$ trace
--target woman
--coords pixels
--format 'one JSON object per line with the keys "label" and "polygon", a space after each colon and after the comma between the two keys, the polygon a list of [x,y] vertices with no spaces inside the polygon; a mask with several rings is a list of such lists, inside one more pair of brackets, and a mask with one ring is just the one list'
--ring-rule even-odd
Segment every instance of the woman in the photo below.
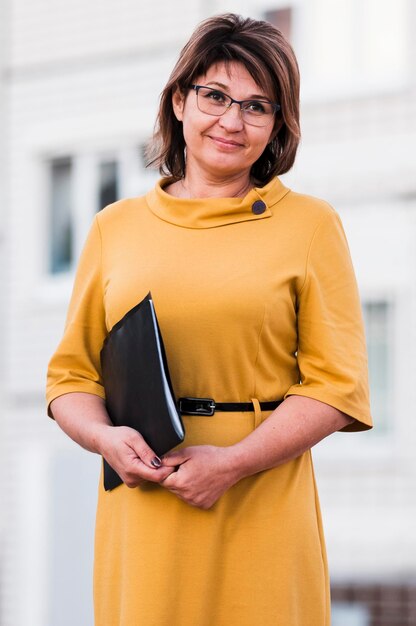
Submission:
{"label": "woman", "polygon": [[[82,446],[103,456],[126,483],[107,493],[100,482],[96,534],[95,573],[95,626],[230,626],[326,626],[330,624],[329,587],[324,543],[310,448],[333,431],[370,429],[365,350],[358,294],[346,240],[337,214],[325,202],[290,191],[276,177],[292,167],[299,139],[299,75],[292,47],[271,24],[228,14],[205,20],[184,48],[161,97],[154,160],[166,175],[145,197],[119,201],[97,215],[80,261],[64,337],[50,363],[48,389],[50,412],[65,432]],[[151,290],[165,344],[174,389],[179,397],[213,398],[217,403],[240,403],[231,411],[216,410],[213,415],[183,415],[187,435],[184,445],[159,459],[135,430],[112,425],[106,412],[99,360],[102,344],[112,326]]]}

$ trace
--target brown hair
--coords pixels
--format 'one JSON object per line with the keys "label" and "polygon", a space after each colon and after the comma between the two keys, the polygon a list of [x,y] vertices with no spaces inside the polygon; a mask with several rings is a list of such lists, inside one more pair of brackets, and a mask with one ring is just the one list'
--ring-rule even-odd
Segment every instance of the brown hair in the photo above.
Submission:
{"label": "brown hair", "polygon": [[280,31],[266,21],[260,21],[230,13],[212,17],[200,23],[183,49],[166,85],[161,95],[159,110],[150,153],[149,165],[157,165],[162,175],[169,175],[178,180],[184,176],[186,167],[185,144],[181,123],[176,119],[172,105],[172,94],[178,89],[183,93],[215,63],[237,61],[242,63],[258,85],[267,87],[281,107],[280,111],[276,114],[273,137],[258,160],[252,165],[251,176],[255,182],[262,185],[267,183],[275,176],[287,172],[293,165],[300,138],[299,117],[299,69],[293,50]]}

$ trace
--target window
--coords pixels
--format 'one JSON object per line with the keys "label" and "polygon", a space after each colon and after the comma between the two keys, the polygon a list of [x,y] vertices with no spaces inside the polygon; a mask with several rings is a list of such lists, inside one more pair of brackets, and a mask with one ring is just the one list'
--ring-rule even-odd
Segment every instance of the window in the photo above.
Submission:
{"label": "window", "polygon": [[72,195],[72,161],[70,157],[56,159],[51,161],[50,166],[49,175],[50,203],[49,202],[50,230],[49,271],[53,274],[68,271],[71,265],[73,252]]}
{"label": "window", "polygon": [[355,603],[334,602],[332,606],[332,626],[370,626],[370,615],[368,609],[363,605]]}
{"label": "window", "polygon": [[411,19],[409,0],[397,0],[393,3],[389,0],[322,0],[309,5],[305,2],[302,10],[306,13],[298,56],[301,64],[303,92],[315,98],[324,99],[328,97],[352,96],[369,93],[374,97],[374,91],[397,90],[406,85],[410,77],[411,40],[409,24]]}
{"label": "window", "polygon": [[393,329],[393,306],[388,300],[376,300],[363,303],[363,312],[366,331],[368,357],[369,361],[369,373],[372,413],[378,425],[377,431],[381,433],[390,430],[392,421],[393,403],[393,339],[392,335]]}
{"label": "window", "polygon": [[279,29],[286,38],[290,41],[292,36],[292,8],[288,7],[286,8],[281,8],[273,10],[269,10],[264,13],[264,19],[270,22],[274,26]]}
{"label": "window", "polygon": [[159,177],[158,169],[153,166],[147,168],[147,159],[146,155],[147,149],[147,144],[145,143],[139,145],[137,151],[137,172],[138,176],[137,187],[137,193],[145,193],[154,186]]}
{"label": "window", "polygon": [[99,164],[99,169],[98,210],[100,210],[106,206],[114,202],[118,199],[118,188],[119,184],[118,177],[118,165],[117,161],[114,160],[110,161],[104,161]]}
{"label": "window", "polygon": [[104,152],[84,152],[68,156],[50,159],[47,163],[48,197],[46,204],[49,208],[46,231],[47,251],[47,260],[45,264],[49,275],[64,276],[74,269],[95,213],[122,197],[133,197],[144,194],[153,187],[159,175],[156,170],[145,167],[144,152],[144,145],[131,144]]}

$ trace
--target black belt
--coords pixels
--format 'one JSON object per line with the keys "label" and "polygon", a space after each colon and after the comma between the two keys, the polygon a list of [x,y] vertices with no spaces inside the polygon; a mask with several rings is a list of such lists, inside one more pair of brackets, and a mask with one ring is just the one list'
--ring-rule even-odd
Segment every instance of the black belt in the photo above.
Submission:
{"label": "black belt", "polygon": [[[179,413],[186,415],[201,415],[212,416],[216,411],[233,412],[239,412],[254,411],[254,407],[252,402],[242,403],[235,402],[225,403],[216,402],[210,398],[196,398],[187,397],[179,399],[178,403]],[[269,402],[259,402],[262,411],[272,411],[280,405],[282,401],[271,401]]]}

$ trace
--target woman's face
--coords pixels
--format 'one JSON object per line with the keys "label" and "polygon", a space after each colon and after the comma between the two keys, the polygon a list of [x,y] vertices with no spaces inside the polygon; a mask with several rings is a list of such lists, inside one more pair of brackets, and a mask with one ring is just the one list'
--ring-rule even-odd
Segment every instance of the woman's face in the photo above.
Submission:
{"label": "woman's face", "polygon": [[[196,172],[202,169],[205,174],[216,179],[224,179],[249,174],[251,167],[261,155],[272,137],[274,124],[272,119],[267,126],[253,126],[243,120],[239,106],[235,103],[221,116],[217,117],[201,112],[197,105],[197,94],[195,90],[189,90],[185,95],[177,91],[173,96],[173,107],[177,119],[183,123],[183,130],[186,147],[186,168],[187,174],[192,170]],[[206,74],[195,80],[196,84],[218,89],[236,100],[263,99],[273,100],[272,95],[256,84],[244,65],[238,62],[217,63],[210,67]]]}

